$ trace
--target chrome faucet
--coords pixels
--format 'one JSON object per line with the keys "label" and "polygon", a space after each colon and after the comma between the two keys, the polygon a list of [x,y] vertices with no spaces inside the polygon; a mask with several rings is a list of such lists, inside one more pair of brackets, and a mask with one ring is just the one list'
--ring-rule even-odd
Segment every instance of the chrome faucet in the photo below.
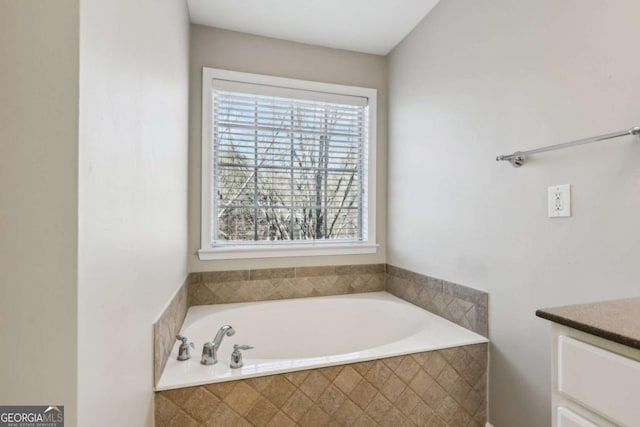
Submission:
{"label": "chrome faucet", "polygon": [[213,341],[207,342],[204,344],[202,353],[201,364],[206,365],[212,365],[218,362],[217,356],[217,352],[224,336],[232,336],[235,334],[235,330],[229,325],[225,325],[219,329]]}
{"label": "chrome faucet", "polygon": [[175,339],[182,341],[182,342],[179,348],[179,353],[177,359],[179,361],[185,361],[190,359],[191,355],[191,348],[195,348],[193,342],[189,343],[187,337],[181,335],[177,335]]}
{"label": "chrome faucet", "polygon": [[233,353],[232,351],[230,366],[231,369],[235,369],[242,368],[244,365],[241,350],[246,350],[253,349],[253,346],[246,345],[242,345],[235,344]]}

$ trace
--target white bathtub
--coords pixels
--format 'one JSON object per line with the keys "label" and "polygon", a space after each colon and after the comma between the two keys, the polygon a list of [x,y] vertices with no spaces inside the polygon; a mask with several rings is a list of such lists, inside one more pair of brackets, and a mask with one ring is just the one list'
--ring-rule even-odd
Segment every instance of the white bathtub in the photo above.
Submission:
{"label": "white bathtub", "polygon": [[[182,362],[176,360],[179,345],[176,343],[156,388],[162,390],[198,385],[376,359],[471,344],[485,343],[488,339],[385,292],[350,295],[306,298],[259,302],[195,306],[189,309],[181,332],[197,345],[190,360]],[[234,336],[224,338],[218,352],[219,363],[209,366],[200,365],[200,360],[203,343],[212,340],[219,328],[227,323],[237,331]],[[256,348],[243,352],[245,367],[230,370],[229,365],[233,344],[248,344]]]}

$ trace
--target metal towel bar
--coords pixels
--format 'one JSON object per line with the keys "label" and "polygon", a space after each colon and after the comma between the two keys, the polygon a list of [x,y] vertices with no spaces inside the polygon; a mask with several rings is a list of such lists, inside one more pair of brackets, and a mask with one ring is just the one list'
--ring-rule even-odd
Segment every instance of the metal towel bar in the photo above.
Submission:
{"label": "metal towel bar", "polygon": [[595,137],[577,140],[526,151],[518,151],[508,155],[501,155],[496,157],[496,161],[508,161],[515,167],[519,167],[524,164],[528,155],[536,154],[549,151],[557,150],[600,141],[631,135],[640,135],[640,126],[626,130],[603,135]]}

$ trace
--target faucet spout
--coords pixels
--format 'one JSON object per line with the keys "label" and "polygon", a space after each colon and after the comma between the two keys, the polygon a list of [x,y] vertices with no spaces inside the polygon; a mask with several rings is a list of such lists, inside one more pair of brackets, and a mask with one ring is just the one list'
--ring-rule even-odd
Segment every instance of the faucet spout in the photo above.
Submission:
{"label": "faucet spout", "polygon": [[213,341],[207,342],[204,344],[203,349],[201,364],[206,365],[212,365],[218,362],[217,356],[217,352],[224,337],[227,336],[232,336],[235,334],[235,330],[229,325],[225,325],[219,329]]}
{"label": "faucet spout", "polygon": [[225,335],[226,336],[232,336],[235,334],[235,330],[229,325],[223,325],[218,331],[213,341],[213,344],[216,350],[218,349]]}

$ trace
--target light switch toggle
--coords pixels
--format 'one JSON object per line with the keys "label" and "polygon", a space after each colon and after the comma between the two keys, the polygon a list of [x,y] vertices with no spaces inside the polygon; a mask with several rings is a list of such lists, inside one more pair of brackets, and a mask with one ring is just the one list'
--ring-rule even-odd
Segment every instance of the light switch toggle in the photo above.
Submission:
{"label": "light switch toggle", "polygon": [[564,185],[557,185],[548,187],[548,216],[553,218],[564,217],[571,217],[571,207],[570,184],[566,184]]}

